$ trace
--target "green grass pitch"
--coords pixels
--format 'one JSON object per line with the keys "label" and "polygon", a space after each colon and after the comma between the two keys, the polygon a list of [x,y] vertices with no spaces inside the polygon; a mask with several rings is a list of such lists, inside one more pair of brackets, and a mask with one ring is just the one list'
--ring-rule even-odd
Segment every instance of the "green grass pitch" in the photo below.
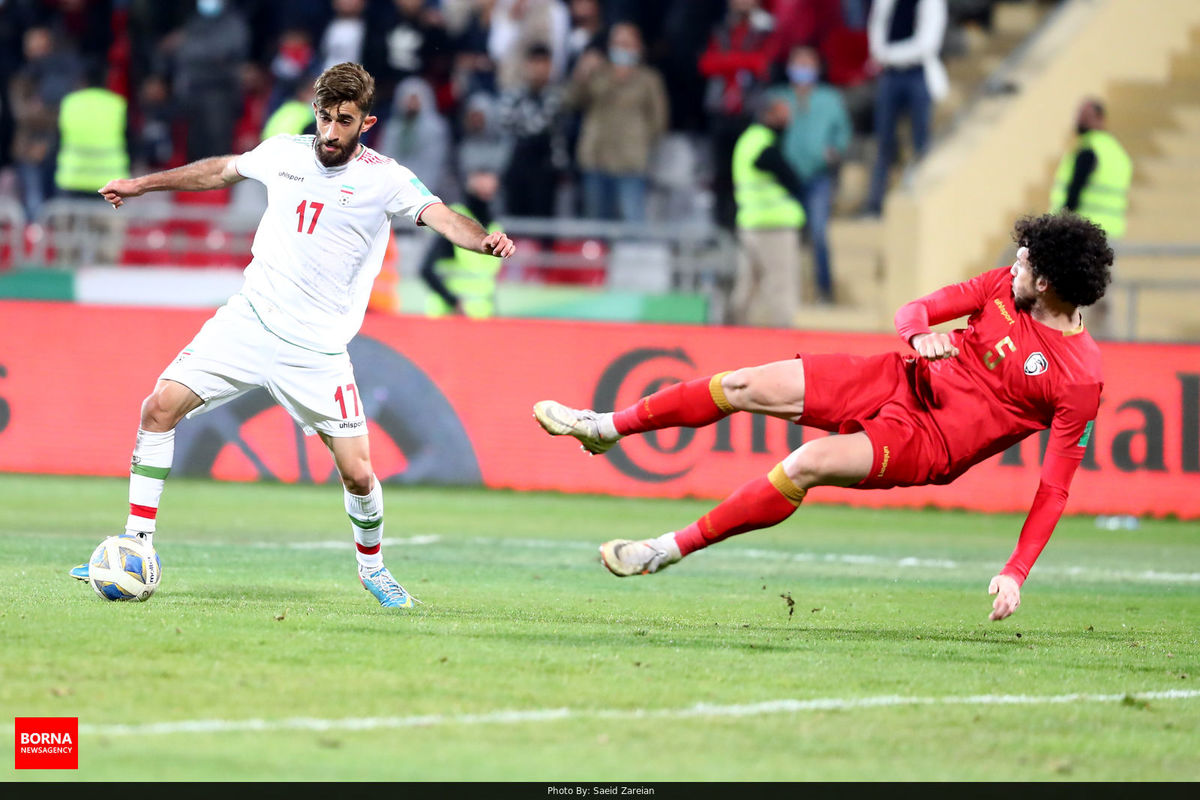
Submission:
{"label": "green grass pitch", "polygon": [[986,584],[1011,552],[1022,518],[950,512],[868,511],[809,505],[777,529],[742,536],[689,558],[661,575],[618,580],[597,564],[596,545],[607,538],[652,536],[697,518],[711,503],[446,489],[386,488],[386,559],[395,574],[425,604],[410,612],[382,610],[358,584],[339,488],[169,481],[156,543],[164,564],[163,584],[147,604],[107,603],[64,574],[124,521],[124,480],[0,475],[0,716],[77,716],[81,725],[78,773],[13,771],[13,749],[4,746],[6,780],[83,779],[136,779],[603,781],[728,780],[1200,780],[1200,525],[1146,520],[1138,531],[1100,531],[1085,517],[1065,518],[1024,589],[1022,608],[1009,621],[990,623]]}

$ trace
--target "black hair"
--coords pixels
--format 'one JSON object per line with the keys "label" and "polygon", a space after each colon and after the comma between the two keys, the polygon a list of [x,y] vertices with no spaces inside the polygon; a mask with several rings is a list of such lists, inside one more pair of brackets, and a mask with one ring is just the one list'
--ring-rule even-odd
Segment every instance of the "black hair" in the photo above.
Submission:
{"label": "black hair", "polygon": [[1104,295],[1107,286],[1111,281],[1111,271],[1114,255],[1104,232],[1099,226],[1072,212],[1063,212],[1019,219],[1015,226],[1014,239],[1017,244],[1028,248],[1030,265],[1035,276],[1045,278],[1062,301],[1078,307],[1093,305]]}

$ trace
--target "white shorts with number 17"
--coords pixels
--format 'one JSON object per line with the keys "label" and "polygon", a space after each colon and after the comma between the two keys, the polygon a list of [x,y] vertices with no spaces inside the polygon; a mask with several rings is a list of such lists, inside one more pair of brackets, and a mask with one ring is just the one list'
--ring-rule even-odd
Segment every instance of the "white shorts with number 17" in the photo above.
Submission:
{"label": "white shorts with number 17", "polygon": [[353,437],[367,434],[366,418],[347,352],[332,354],[318,353],[280,339],[264,327],[248,302],[239,293],[207,321],[192,341],[162,373],[160,379],[172,380],[188,387],[205,402],[188,417],[206,412],[261,385],[310,436],[318,432],[334,437]]}

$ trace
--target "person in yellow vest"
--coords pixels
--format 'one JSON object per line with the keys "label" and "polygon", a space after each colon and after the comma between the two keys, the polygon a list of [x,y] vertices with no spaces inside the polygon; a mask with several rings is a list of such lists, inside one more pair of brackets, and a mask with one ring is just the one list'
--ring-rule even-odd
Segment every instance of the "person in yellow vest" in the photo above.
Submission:
{"label": "person in yellow vest", "polygon": [[799,305],[801,288],[801,250],[799,232],[806,219],[801,200],[803,189],[800,179],[788,164],[780,148],[780,136],[790,121],[791,111],[788,99],[780,94],[768,94],[765,99],[757,120],[746,129],[735,144],[732,161],[732,173],[737,210],[736,223],[739,245],[738,268],[730,304],[730,320],[735,323],[784,327],[794,326]]}
{"label": "person in yellow vest", "polygon": [[1076,121],[1077,138],[1071,150],[1063,156],[1055,175],[1051,198],[1051,211],[1071,210],[1102,228],[1110,241],[1121,238],[1125,234],[1128,193],[1132,178],[1132,162],[1125,150],[1106,128],[1106,117],[1104,105],[1096,98],[1087,98],[1080,106]]}
{"label": "person in yellow vest", "polygon": [[76,266],[82,259],[114,264],[119,256],[123,229],[116,217],[101,207],[97,190],[110,180],[130,178],[130,162],[127,144],[127,103],[124,97],[104,88],[105,70],[93,64],[85,71],[87,84],[65,95],[59,109],[59,147],[56,164],[55,181],[58,195],[93,203],[100,213],[80,215],[73,225],[73,233],[57,241],[60,262]]}
{"label": "person in yellow vest", "polygon": [[[429,289],[426,300],[426,312],[428,316],[460,315],[475,318],[488,318],[496,315],[496,286],[501,264],[498,258],[482,258],[476,253],[451,245],[447,240],[437,239],[426,254],[419,273]],[[485,229],[494,229],[491,205],[498,192],[500,182],[496,172],[478,168],[467,175],[463,202],[451,205],[452,209],[479,222]]]}
{"label": "person in yellow vest", "polygon": [[[1132,161],[1114,136],[1106,130],[1106,115],[1104,105],[1096,98],[1087,98],[1082,102],[1076,117],[1076,139],[1072,149],[1063,156],[1057,169],[1051,194],[1051,212],[1069,210],[1089,220],[1103,229],[1110,243],[1123,237],[1126,229],[1126,212],[1132,176]],[[1102,300],[1092,307],[1088,316],[1088,323],[1093,335],[1106,338],[1112,334],[1108,301]]]}
{"label": "person in yellow vest", "polygon": [[264,140],[281,133],[296,135],[314,133],[316,128],[312,102],[314,97],[313,80],[302,79],[291,97],[282,103],[268,118],[264,126],[261,137]]}

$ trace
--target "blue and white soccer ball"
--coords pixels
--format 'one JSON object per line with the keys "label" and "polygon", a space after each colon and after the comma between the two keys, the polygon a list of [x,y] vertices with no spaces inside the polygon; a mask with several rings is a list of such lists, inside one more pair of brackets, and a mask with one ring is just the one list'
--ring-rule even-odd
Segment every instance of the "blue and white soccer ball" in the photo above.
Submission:
{"label": "blue and white soccer ball", "polygon": [[96,548],[89,562],[89,582],[97,595],[104,599],[114,601],[145,601],[155,592],[161,576],[161,563],[158,555],[151,545],[134,536],[122,535],[108,537]]}

